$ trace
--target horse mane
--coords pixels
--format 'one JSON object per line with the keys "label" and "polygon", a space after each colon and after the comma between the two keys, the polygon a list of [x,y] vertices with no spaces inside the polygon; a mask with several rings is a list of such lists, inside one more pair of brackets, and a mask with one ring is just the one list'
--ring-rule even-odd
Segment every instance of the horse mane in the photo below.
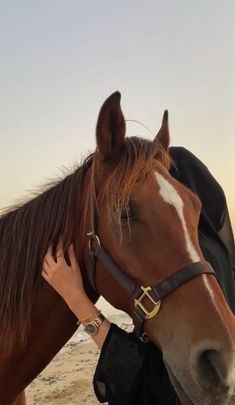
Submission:
{"label": "horse mane", "polygon": [[24,204],[9,208],[0,216],[0,291],[0,347],[10,351],[12,348],[16,338],[23,343],[26,339],[30,318],[33,303],[40,288],[42,281],[41,272],[43,259],[50,243],[55,247],[61,237],[65,250],[74,241],[75,229],[78,224],[80,201],[85,173],[92,162],[92,155],[86,159],[82,165],[63,179],[52,182],[46,186],[46,190]]}
{"label": "horse mane", "polygon": [[[99,153],[98,152],[88,157],[81,166],[62,180],[51,183],[46,190],[24,204],[9,209],[0,216],[0,303],[0,347],[9,352],[13,347],[15,340],[25,343],[29,329],[32,307],[42,284],[41,270],[44,257],[50,243],[55,247],[60,239],[62,239],[65,251],[71,243],[76,243],[76,237],[79,227],[84,226],[86,215],[89,209],[90,198],[94,198],[95,182],[95,169]],[[152,169],[154,164],[160,164],[168,168],[170,167],[170,157],[159,144],[135,137],[126,138],[119,161],[115,162],[107,178],[106,184],[102,193],[99,197],[100,201],[106,199],[108,206],[118,210],[122,206],[127,204],[134,186],[139,181]],[[85,174],[91,166],[91,174],[88,185],[88,197],[81,208],[81,202]]]}

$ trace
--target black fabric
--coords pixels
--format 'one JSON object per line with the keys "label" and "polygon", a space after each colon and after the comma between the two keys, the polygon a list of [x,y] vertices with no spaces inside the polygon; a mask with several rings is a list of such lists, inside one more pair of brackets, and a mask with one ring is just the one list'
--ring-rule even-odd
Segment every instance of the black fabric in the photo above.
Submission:
{"label": "black fabric", "polygon": [[[171,384],[159,349],[151,343],[142,343],[131,333],[126,332],[112,324],[102,349],[93,380],[95,393],[100,402],[108,401],[109,405],[181,405]],[[234,280],[235,268],[235,251],[234,240],[225,197],[223,190],[211,174],[205,165],[190,152],[180,147],[171,147],[170,154],[174,162],[170,171],[171,175],[198,195],[202,203],[202,209],[199,224],[199,240],[202,251],[206,260],[211,264],[214,269],[223,292],[231,309],[235,312],[235,284]]]}
{"label": "black fabric", "polygon": [[204,164],[190,152],[184,148],[180,147],[170,147],[170,154],[174,161],[176,167],[172,166],[170,171],[171,175],[198,195],[202,203],[202,208],[199,223],[199,240],[200,246],[205,258],[215,270],[219,284],[231,309],[235,312],[235,250],[234,239],[225,196],[223,189],[215,179]]}
{"label": "black fabric", "polygon": [[170,382],[166,369],[162,360],[162,354],[153,343],[143,343],[137,339],[133,333],[128,333],[112,323],[101,351],[99,360],[94,377],[94,389],[97,397],[100,402],[106,401],[112,405],[176,405],[180,404],[175,392]]}

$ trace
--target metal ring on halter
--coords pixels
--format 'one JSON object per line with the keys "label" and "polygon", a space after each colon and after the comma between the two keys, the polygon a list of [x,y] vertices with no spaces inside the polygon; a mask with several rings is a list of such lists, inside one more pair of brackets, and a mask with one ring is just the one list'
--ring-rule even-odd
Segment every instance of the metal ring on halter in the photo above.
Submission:
{"label": "metal ring on halter", "polygon": [[146,332],[144,332],[140,335],[139,339],[144,343],[146,343],[150,342],[150,340]]}
{"label": "metal ring on halter", "polygon": [[[93,251],[95,250],[97,246],[101,246],[101,243],[99,237],[92,232],[87,233],[88,237],[89,235],[88,247],[90,251],[93,250]],[[92,244],[93,242],[96,243],[96,247],[93,247]]]}

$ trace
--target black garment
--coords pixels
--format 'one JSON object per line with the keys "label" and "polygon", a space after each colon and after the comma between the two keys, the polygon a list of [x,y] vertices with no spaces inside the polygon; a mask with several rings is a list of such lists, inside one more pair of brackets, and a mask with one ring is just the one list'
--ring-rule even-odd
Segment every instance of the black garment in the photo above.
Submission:
{"label": "black garment", "polygon": [[235,312],[235,250],[234,239],[225,196],[223,189],[215,179],[204,164],[190,152],[184,148],[180,147],[170,147],[170,154],[175,164],[170,171],[171,175],[194,192],[201,199],[202,207],[199,223],[199,243],[205,259],[212,265],[216,273],[218,281],[222,289],[226,299],[231,309]]}
{"label": "black garment", "polygon": [[[126,332],[112,324],[103,346],[94,376],[94,389],[100,403],[107,401],[111,405],[178,405],[180,402],[169,380],[160,350],[151,343],[142,343],[131,333]],[[208,170],[206,166],[190,152],[183,148],[173,146],[170,150],[170,154],[174,162],[170,171],[171,175],[198,195],[202,203],[202,209],[199,224],[199,240],[201,249],[206,259],[214,269],[223,292],[231,309],[235,312],[235,284],[234,280],[235,266],[235,251],[234,240],[225,197],[223,190]]]}
{"label": "black garment", "polygon": [[134,333],[127,333],[116,325],[112,323],[102,348],[100,356],[94,376],[94,389],[97,397],[100,402],[106,401],[111,405],[181,405],[171,384],[164,364],[162,360],[162,353],[152,342],[144,343],[137,339]]}

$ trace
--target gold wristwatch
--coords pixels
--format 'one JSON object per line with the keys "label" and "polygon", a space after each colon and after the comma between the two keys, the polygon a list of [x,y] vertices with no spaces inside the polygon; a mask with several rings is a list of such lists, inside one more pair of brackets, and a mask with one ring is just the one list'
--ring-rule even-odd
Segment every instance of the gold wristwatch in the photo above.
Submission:
{"label": "gold wristwatch", "polygon": [[97,334],[100,326],[103,322],[105,320],[105,316],[100,311],[97,317],[93,320],[87,321],[84,325],[84,330],[88,335],[93,336]]}

